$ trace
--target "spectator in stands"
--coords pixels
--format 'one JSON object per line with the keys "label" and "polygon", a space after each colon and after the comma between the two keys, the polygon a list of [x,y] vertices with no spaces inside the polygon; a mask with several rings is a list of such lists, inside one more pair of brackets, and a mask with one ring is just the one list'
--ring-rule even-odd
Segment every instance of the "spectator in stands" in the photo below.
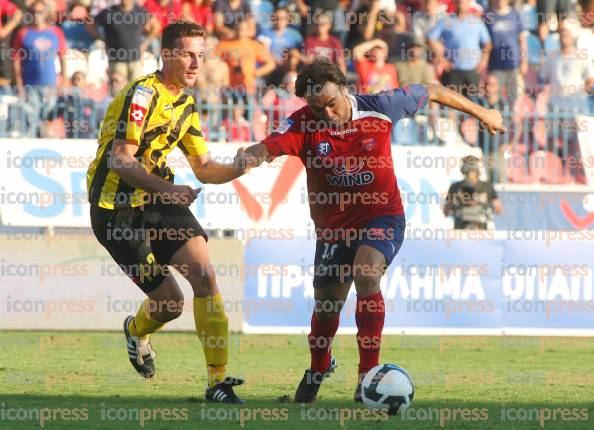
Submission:
{"label": "spectator in stands", "polygon": [[232,40],[225,40],[220,42],[216,48],[216,53],[222,60],[226,62],[229,68],[229,78],[230,88],[236,93],[243,95],[255,95],[257,87],[257,79],[265,76],[274,70],[275,66],[274,59],[268,50],[260,43],[249,36],[250,23],[246,21],[241,21],[237,27],[237,38]]}
{"label": "spectator in stands", "polygon": [[445,14],[441,7],[438,0],[422,0],[422,8],[419,12],[414,14],[412,18],[412,29],[414,37],[417,41],[426,42],[426,35],[430,29],[434,27],[440,19],[445,18]]}
{"label": "spectator in stands", "polygon": [[182,15],[184,20],[195,22],[203,27],[208,35],[212,35],[214,28],[214,16],[210,0],[190,0],[182,2]]}
{"label": "spectator in stands", "polygon": [[58,100],[55,116],[63,118],[64,122],[65,134],[66,138],[91,138],[95,136],[96,132],[94,125],[95,104],[87,95],[86,75],[80,71],[76,71],[71,78],[71,85],[66,94],[61,95]]}
{"label": "spectator in stands", "polygon": [[594,0],[578,0],[580,8],[580,15],[586,19],[586,25],[594,25]]}
{"label": "spectator in stands", "polygon": [[66,44],[63,32],[59,27],[47,24],[48,8],[42,0],[35,0],[32,5],[26,18],[32,23],[20,28],[15,34],[12,49],[13,70],[18,94],[27,101],[28,121],[32,135],[41,135],[40,121],[46,120],[53,109],[56,101],[58,83],[56,66],[56,60],[59,59],[61,68],[62,86],[67,86],[68,81],[65,60]]}
{"label": "spectator in stands", "polygon": [[315,35],[306,37],[304,45],[305,57],[304,62],[312,62],[317,57],[325,58],[329,61],[338,65],[343,72],[346,73],[346,65],[342,43],[335,37],[330,34],[332,26],[332,16],[328,13],[322,13],[315,16],[316,28]]}
{"label": "spectator in stands", "polygon": [[105,9],[118,5],[120,2],[120,0],[92,0],[91,3],[90,12],[91,16],[95,16]]}
{"label": "spectator in stands", "polygon": [[[67,0],[43,0],[45,4],[47,9],[48,19],[48,23],[56,24],[59,23],[58,19],[65,14],[68,8],[70,2]],[[24,2],[27,7],[31,6],[33,2],[31,0],[27,0]]]}
{"label": "spectator in stands", "polygon": [[110,74],[109,82],[109,86],[110,96],[113,98],[126,86],[128,82],[125,76],[119,72],[115,71]]}
{"label": "spectator in stands", "polygon": [[[146,0],[143,6],[159,23],[159,32],[161,33],[165,27],[166,27],[171,23],[180,20],[182,13],[182,5],[181,0]],[[149,42],[148,49],[156,58],[160,55],[161,46],[160,45],[161,41],[160,37],[155,37]]]}
{"label": "spectator in stands", "polygon": [[95,114],[95,130],[99,131],[101,124],[102,120],[105,116],[107,109],[114,98],[126,85],[128,82],[125,76],[119,72],[115,71],[110,73],[108,86],[109,92],[105,98],[101,101],[95,104],[94,108]]}
{"label": "spectator in stands", "polygon": [[[577,37],[576,44],[578,52],[583,52],[587,54],[587,58],[590,63],[594,64],[594,0],[590,0],[592,10],[588,11],[587,4],[581,5],[580,22],[581,28]],[[594,115],[594,88],[590,87],[589,90],[590,94],[588,98],[589,100],[588,106],[590,115]]]}
{"label": "spectator in stands", "polygon": [[332,33],[335,37],[337,37],[343,46],[344,46],[346,42],[349,29],[349,17],[348,12],[351,0],[339,0],[337,7],[334,12],[334,17]]}
{"label": "spectator in stands", "polygon": [[587,112],[587,93],[594,85],[594,63],[576,49],[574,36],[569,27],[564,26],[559,30],[561,49],[553,53],[543,60],[542,75],[543,81],[550,86],[550,96],[549,103],[551,110],[565,110],[583,112]]}
{"label": "spectator in stands", "polygon": [[[372,0],[360,0],[357,2],[353,1],[351,5],[351,16],[348,34],[347,34],[345,46],[352,47],[366,40],[364,36],[367,27],[367,23],[370,13]],[[374,38],[370,37],[367,40]]]}
{"label": "spectator in stands", "polygon": [[266,125],[265,123],[266,134],[279,127],[281,121],[289,117],[295,111],[305,105],[304,100],[296,96],[295,91],[295,85],[298,73],[294,71],[288,71],[284,77],[281,84],[277,87],[271,88],[266,92],[262,98],[262,104],[266,118]]}
{"label": "spectator in stands", "polygon": [[359,76],[359,89],[361,93],[376,93],[385,90],[389,90],[398,87],[398,81],[396,69],[394,65],[386,62],[388,54],[388,46],[386,42],[381,39],[375,39],[373,40],[364,42],[356,46],[353,50],[353,57],[355,70]]}
{"label": "spectator in stands", "polygon": [[214,5],[214,16],[215,32],[218,38],[222,41],[238,39],[239,25],[245,22],[247,26],[245,29],[246,35],[251,38],[256,36],[256,25],[248,0],[217,0]]}
{"label": "spectator in stands", "polygon": [[396,62],[395,65],[396,66],[398,79],[401,86],[405,86],[414,84],[431,83],[437,82],[434,69],[425,59],[426,51],[426,47],[423,41],[415,38],[411,43],[411,47],[407,50],[406,61],[404,62]]}
{"label": "spectator in stands", "polygon": [[[407,50],[406,61],[402,62],[400,61],[395,63],[399,84],[402,87],[414,84],[418,84],[437,83],[434,67],[428,63],[425,58],[426,52],[426,46],[422,40],[415,38],[411,42],[411,46]],[[429,103],[429,109],[428,122],[434,129],[441,126],[437,122],[439,115],[439,105],[435,103]],[[392,141],[398,141],[397,131],[397,127],[393,127]]]}
{"label": "spectator in stands", "polygon": [[159,21],[161,31],[171,23],[179,20],[182,15],[182,5],[181,0],[146,0],[143,7]]}
{"label": "spectator in stands", "polygon": [[62,29],[66,39],[68,49],[75,49],[87,53],[94,40],[87,30],[86,25],[90,20],[89,9],[84,0],[76,0],[71,5],[65,17],[61,20],[62,24]]}
{"label": "spectator in stands", "polygon": [[[406,16],[402,13],[394,8],[394,11],[387,15],[384,9],[381,9],[382,2],[373,0],[371,6],[364,35],[365,40],[369,40],[373,38],[379,38],[385,40],[388,44],[388,61],[392,63],[406,60],[406,51],[412,42],[413,36],[406,31]],[[382,29],[377,31],[378,26]]]}
{"label": "spectator in stands", "polygon": [[300,49],[303,43],[303,39],[300,33],[296,30],[288,26],[289,22],[289,15],[287,10],[283,8],[277,8],[271,19],[273,25],[271,29],[263,29],[257,39],[272,53],[277,67],[267,79],[270,84],[275,85],[279,84],[290,67],[289,64],[289,51]]}
{"label": "spectator in stands", "polygon": [[229,117],[223,121],[221,128],[227,142],[248,142],[252,141],[251,128],[252,128],[249,122],[245,117],[245,105],[244,100],[240,97],[233,97],[233,104],[231,117]]}
{"label": "spectator in stands", "polygon": [[[475,101],[480,105],[488,109],[496,109],[503,114],[504,124],[507,130],[504,134],[491,135],[488,131],[479,125],[477,140],[478,146],[482,149],[484,160],[487,160],[488,174],[490,179],[494,178],[494,173],[496,158],[494,154],[498,154],[502,145],[510,143],[510,120],[513,121],[510,110],[510,106],[506,100],[502,97],[502,93],[498,79],[496,74],[490,72],[485,80],[482,89],[482,95]],[[519,131],[519,127],[513,127],[513,131]]]}
{"label": "spectator in stands", "polygon": [[[564,21],[569,15],[572,5],[572,0],[537,0],[536,4],[537,14],[537,18],[539,22],[539,27],[538,32],[541,37],[549,32],[543,28],[548,27],[549,30],[553,21],[556,21],[557,26],[561,27]],[[542,38],[542,39],[544,43],[544,38]]]}
{"label": "spectator in stands", "polygon": [[214,131],[215,135],[221,121],[220,114],[221,106],[223,102],[223,92],[230,86],[230,73],[228,64],[220,58],[216,53],[218,43],[217,39],[211,36],[206,38],[205,60],[201,70],[196,81],[196,85],[199,91],[199,102],[207,109],[212,109],[207,118],[202,117],[202,126],[207,120],[209,129]]}
{"label": "spectator in stands", "polygon": [[439,67],[438,73],[443,72],[441,78],[443,85],[453,87],[459,92],[466,96],[477,96],[480,76],[487,68],[492,45],[487,28],[481,19],[470,12],[470,0],[456,0],[457,12],[439,21],[427,34],[428,43],[436,54]]}
{"label": "spectator in stands", "polygon": [[538,20],[536,6],[536,0],[524,0],[523,4],[517,9],[521,16],[521,20],[524,30],[525,30],[531,33],[537,34],[538,30]]}
{"label": "spectator in stands", "polygon": [[[15,4],[8,0],[0,0],[0,50],[3,52],[8,52],[7,48],[12,33],[22,19],[22,13]],[[10,76],[10,63],[4,54],[0,58],[0,85],[4,85],[8,83]]]}
{"label": "spectator in stands", "polygon": [[331,27],[334,20],[334,14],[338,8],[339,0],[296,0],[297,7],[300,13],[302,26],[301,30],[306,37],[316,33],[316,26],[317,16],[321,14],[326,14],[330,17]]}
{"label": "spectator in stands", "polygon": [[495,190],[490,182],[486,182],[479,180],[479,158],[472,156],[467,156],[462,160],[461,171],[465,179],[451,185],[448,191],[443,211],[446,216],[454,215],[454,229],[461,229],[486,230],[491,219],[493,210],[496,214],[502,213],[502,205]]}
{"label": "spectator in stands", "polygon": [[510,6],[509,0],[493,0],[495,7],[487,11],[484,18],[493,46],[489,60],[489,71],[497,76],[500,86],[504,89],[508,99],[512,102],[522,93],[517,90],[523,85],[523,77],[528,71],[528,57],[526,37],[527,34],[523,27],[520,14]]}
{"label": "spectator in stands", "polygon": [[[554,113],[553,117],[545,123],[550,131],[545,133],[547,150],[556,153],[562,157],[564,162],[568,163],[569,171],[579,182],[583,181],[584,171],[581,164],[580,148],[577,139],[578,126],[573,115],[588,113],[588,100],[587,95],[594,85],[594,63],[588,59],[584,53],[576,50],[574,33],[566,23],[560,29],[559,34],[561,49],[552,53],[544,60],[541,72],[544,83],[550,85],[548,109]],[[569,115],[557,112],[573,112]]]}
{"label": "spectator in stands", "polygon": [[130,81],[142,75],[142,56],[151,42],[159,33],[160,27],[159,21],[144,8],[135,4],[135,0],[121,0],[121,3],[103,10],[95,17],[94,21],[87,26],[88,31],[93,37],[105,40],[110,72],[119,71]]}

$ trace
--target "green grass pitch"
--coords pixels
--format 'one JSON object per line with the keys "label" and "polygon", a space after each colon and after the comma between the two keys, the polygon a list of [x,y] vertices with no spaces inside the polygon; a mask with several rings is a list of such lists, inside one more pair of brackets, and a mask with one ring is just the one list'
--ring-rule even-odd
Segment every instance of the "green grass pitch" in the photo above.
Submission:
{"label": "green grass pitch", "polygon": [[381,362],[404,366],[415,378],[416,390],[413,405],[404,417],[388,417],[377,411],[373,413],[352,401],[358,355],[354,336],[337,336],[333,350],[339,364],[336,374],[324,382],[315,405],[305,407],[289,402],[309,360],[306,336],[232,335],[229,374],[247,378],[247,384],[236,390],[248,403],[240,407],[206,404],[203,399],[205,380],[204,360],[197,336],[189,333],[159,333],[152,338],[157,355],[157,376],[151,380],[144,380],[135,373],[127,359],[123,334],[110,332],[1,332],[0,337],[0,429],[206,429],[469,429],[594,429],[594,338],[442,337],[384,336]]}

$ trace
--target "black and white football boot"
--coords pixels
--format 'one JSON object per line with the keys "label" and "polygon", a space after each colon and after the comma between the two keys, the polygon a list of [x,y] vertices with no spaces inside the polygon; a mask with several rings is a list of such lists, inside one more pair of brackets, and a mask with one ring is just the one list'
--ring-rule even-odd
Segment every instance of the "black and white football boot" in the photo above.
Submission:
{"label": "black and white football boot", "polygon": [[219,403],[238,404],[244,404],[245,402],[234,393],[233,387],[241,385],[245,382],[243,379],[230,377],[226,377],[224,380],[211,387],[206,389],[205,397],[207,401]]}
{"label": "black and white football boot", "polygon": [[139,374],[145,378],[152,378],[155,374],[154,360],[157,354],[152,349],[150,341],[145,345],[142,345],[139,337],[131,335],[128,327],[134,316],[130,315],[124,320],[124,333],[126,338],[128,357],[133,367]]}

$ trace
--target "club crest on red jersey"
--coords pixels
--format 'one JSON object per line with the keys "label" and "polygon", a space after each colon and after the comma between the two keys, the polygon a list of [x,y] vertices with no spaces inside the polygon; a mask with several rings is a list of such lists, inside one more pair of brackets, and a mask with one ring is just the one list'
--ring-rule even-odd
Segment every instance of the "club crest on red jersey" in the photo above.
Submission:
{"label": "club crest on red jersey", "polygon": [[319,156],[327,156],[332,151],[332,147],[328,141],[323,141],[319,143],[318,143],[316,151]]}

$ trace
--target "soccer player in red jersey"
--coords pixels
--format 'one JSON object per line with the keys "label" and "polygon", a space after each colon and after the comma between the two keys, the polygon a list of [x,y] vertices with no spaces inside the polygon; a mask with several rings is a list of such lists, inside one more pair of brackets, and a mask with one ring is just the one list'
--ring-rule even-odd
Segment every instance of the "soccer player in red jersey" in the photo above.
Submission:
{"label": "soccer player in red jersey", "polygon": [[311,367],[307,369],[295,395],[295,401],[302,403],[314,402],[322,382],[337,365],[331,354],[331,343],[339,324],[339,315],[353,281],[357,295],[355,314],[360,361],[358,368],[359,382],[353,398],[361,402],[361,381],[366,372],[378,364],[385,313],[385,307],[380,287],[380,279],[400,248],[404,237],[405,224],[404,211],[392,163],[391,148],[391,129],[399,119],[412,116],[430,101],[453,108],[475,117],[493,134],[505,131],[501,114],[497,111],[485,109],[457,93],[437,84],[420,84],[371,95],[350,95],[345,76],[337,66],[323,61],[316,61],[301,70],[296,83],[296,95],[305,99],[307,105],[293,113],[282,125],[263,141],[246,149],[236,161],[255,166],[283,155],[299,156],[306,168],[310,212],[316,228],[317,239],[315,257],[314,290],[315,306],[311,320],[311,331],[308,338],[311,355]]}

